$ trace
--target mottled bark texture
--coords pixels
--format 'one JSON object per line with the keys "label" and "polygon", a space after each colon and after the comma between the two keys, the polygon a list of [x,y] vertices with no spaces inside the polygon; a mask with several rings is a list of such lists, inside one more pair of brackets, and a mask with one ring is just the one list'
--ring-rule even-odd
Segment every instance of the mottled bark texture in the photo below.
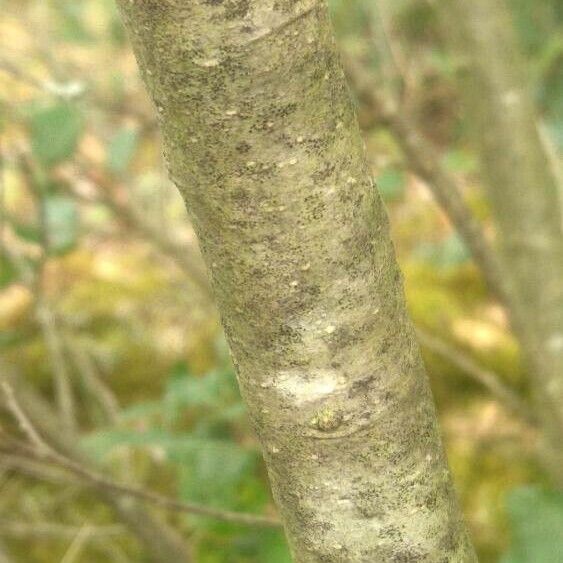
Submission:
{"label": "mottled bark texture", "polygon": [[544,453],[555,481],[563,486],[563,222],[558,184],[539,134],[533,101],[526,87],[527,81],[508,11],[503,1],[477,0],[449,0],[439,5],[452,41],[457,47],[464,63],[465,99],[481,156],[483,174],[499,235],[506,280],[509,286],[516,330],[530,365],[538,415],[542,421],[546,440]]}
{"label": "mottled bark texture", "polygon": [[293,555],[296,562],[467,562],[476,560],[460,517],[438,431],[433,403],[412,326],[406,314],[401,279],[390,240],[386,215],[366,165],[361,138],[335,49],[325,4],[291,0],[119,0],[145,82],[158,109],[170,175],[183,194],[207,264],[244,399],[263,448],[274,496],[282,515]]}

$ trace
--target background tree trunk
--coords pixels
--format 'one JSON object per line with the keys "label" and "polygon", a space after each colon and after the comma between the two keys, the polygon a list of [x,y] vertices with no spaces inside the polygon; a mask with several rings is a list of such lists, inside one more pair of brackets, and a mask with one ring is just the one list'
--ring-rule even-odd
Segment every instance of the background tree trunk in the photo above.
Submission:
{"label": "background tree trunk", "polygon": [[190,2],[175,0],[119,0],[143,76],[159,113],[170,174],[184,197],[208,266],[244,398],[263,449],[274,495],[283,517],[293,556],[297,562],[362,561],[476,561],[461,519],[440,440],[434,408],[414,333],[406,313],[401,281],[389,235],[386,214],[366,166],[362,142],[335,50],[325,3],[245,0]]}
{"label": "background tree trunk", "polygon": [[563,425],[563,221],[558,183],[540,137],[533,102],[526,86],[525,73],[509,14],[503,2],[450,0],[439,7],[444,17],[449,36],[462,57],[466,104],[473,127],[482,162],[482,170],[499,236],[506,277],[512,297],[514,324],[532,372],[532,379],[538,413],[545,431],[546,443],[545,452],[555,481],[563,486],[563,449],[561,442]]}

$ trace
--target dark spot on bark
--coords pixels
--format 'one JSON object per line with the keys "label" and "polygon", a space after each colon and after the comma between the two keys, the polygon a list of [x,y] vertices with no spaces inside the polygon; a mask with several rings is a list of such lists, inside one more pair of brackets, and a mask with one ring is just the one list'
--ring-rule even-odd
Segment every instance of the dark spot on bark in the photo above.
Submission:
{"label": "dark spot on bark", "polygon": [[278,334],[281,341],[287,343],[293,343],[293,344],[301,342],[301,336],[300,331],[290,326],[286,325],[281,325],[278,330]]}
{"label": "dark spot on bark", "polygon": [[308,224],[311,219],[321,219],[326,208],[326,205],[320,193],[313,193],[305,198],[304,201],[307,207],[307,212],[306,223]]}
{"label": "dark spot on bark", "polygon": [[441,540],[440,545],[445,553],[454,553],[456,550],[458,540],[460,536],[460,526],[459,522],[453,521],[448,527],[447,532]]}
{"label": "dark spot on bark", "polygon": [[273,6],[274,10],[285,12],[290,11],[294,6],[300,2],[300,0],[277,0],[274,4]]}
{"label": "dark spot on bark", "polygon": [[245,141],[243,141],[236,146],[236,150],[241,153],[244,154],[248,153],[251,147],[251,145]]}
{"label": "dark spot on bark", "polygon": [[312,174],[312,178],[314,181],[319,183],[325,180],[334,174],[336,166],[333,162],[325,162]]}
{"label": "dark spot on bark", "polygon": [[348,327],[344,326],[339,326],[336,330],[331,336],[332,345],[339,351],[346,347],[355,344],[356,338],[353,330]]}
{"label": "dark spot on bark", "polygon": [[250,6],[250,0],[228,0],[225,6],[225,17],[227,20],[238,19],[236,18],[242,19],[248,14]]}
{"label": "dark spot on bark", "polygon": [[424,557],[417,551],[413,549],[403,549],[392,554],[390,561],[393,563],[417,563],[424,560]]}
{"label": "dark spot on bark", "polygon": [[349,392],[349,397],[352,397],[359,393],[367,391],[373,384],[376,380],[375,374],[370,374],[354,382],[351,386]]}

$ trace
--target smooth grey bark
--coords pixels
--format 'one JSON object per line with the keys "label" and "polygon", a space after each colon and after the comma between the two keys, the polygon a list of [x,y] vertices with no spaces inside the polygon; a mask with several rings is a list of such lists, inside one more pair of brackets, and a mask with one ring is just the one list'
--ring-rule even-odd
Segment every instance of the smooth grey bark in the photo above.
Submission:
{"label": "smooth grey bark", "polygon": [[506,282],[509,288],[514,326],[530,366],[538,416],[542,422],[546,441],[544,455],[555,482],[563,487],[563,294],[563,221],[558,183],[540,137],[532,98],[527,88],[523,62],[520,56],[511,20],[505,3],[486,0],[449,0],[439,5],[448,33],[466,66],[463,71],[466,106],[473,125],[476,143],[480,152],[483,176],[498,229]]}
{"label": "smooth grey bark", "polygon": [[295,562],[371,562],[380,561],[471,562],[476,560],[461,519],[441,443],[433,402],[413,329],[406,313],[401,278],[390,239],[386,214],[367,167],[361,138],[335,49],[325,2],[282,0],[118,0],[145,82],[158,110],[170,175],[183,195],[212,278],[212,283],[248,412],[261,443],[275,499],[283,519]]}

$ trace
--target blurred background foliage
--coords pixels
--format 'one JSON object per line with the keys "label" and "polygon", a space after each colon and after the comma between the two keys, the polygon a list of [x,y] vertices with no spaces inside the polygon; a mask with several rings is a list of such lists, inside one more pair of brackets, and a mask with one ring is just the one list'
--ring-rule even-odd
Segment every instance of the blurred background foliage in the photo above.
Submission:
{"label": "blurred background foliage", "polygon": [[[112,0],[0,0],[0,125],[2,162],[0,196],[0,369],[11,371],[50,404],[63,430],[76,445],[116,480],[143,486],[167,495],[220,508],[265,514],[275,514],[257,442],[249,427],[192,232],[179,197],[165,175],[154,113],[140,83],[137,69]],[[439,409],[446,446],[467,519],[482,562],[553,563],[563,561],[563,497],[552,492],[535,456],[536,432],[508,411],[446,355],[426,350],[425,357]],[[388,205],[394,239],[405,278],[408,303],[416,324],[491,371],[526,397],[529,391],[517,344],[509,332],[503,310],[489,295],[466,247],[432,199],[427,185],[414,173],[386,123],[357,96],[356,101],[374,177]],[[330,0],[344,61],[356,60],[391,92],[407,89],[409,106],[426,138],[438,148],[444,166],[461,181],[467,199],[486,230],[490,230],[488,207],[480,186],[478,161],[468,141],[468,124],[459,103],[458,62],[443,44],[434,7],[424,1]],[[55,472],[8,455],[0,460],[0,560],[33,563],[150,560],[141,542],[122,525],[92,490]],[[555,152],[563,146],[563,4],[557,0],[509,2],[542,123]],[[197,563],[290,562],[281,533],[148,507],[181,532]],[[384,62],[391,51],[396,68],[390,74]]]}

